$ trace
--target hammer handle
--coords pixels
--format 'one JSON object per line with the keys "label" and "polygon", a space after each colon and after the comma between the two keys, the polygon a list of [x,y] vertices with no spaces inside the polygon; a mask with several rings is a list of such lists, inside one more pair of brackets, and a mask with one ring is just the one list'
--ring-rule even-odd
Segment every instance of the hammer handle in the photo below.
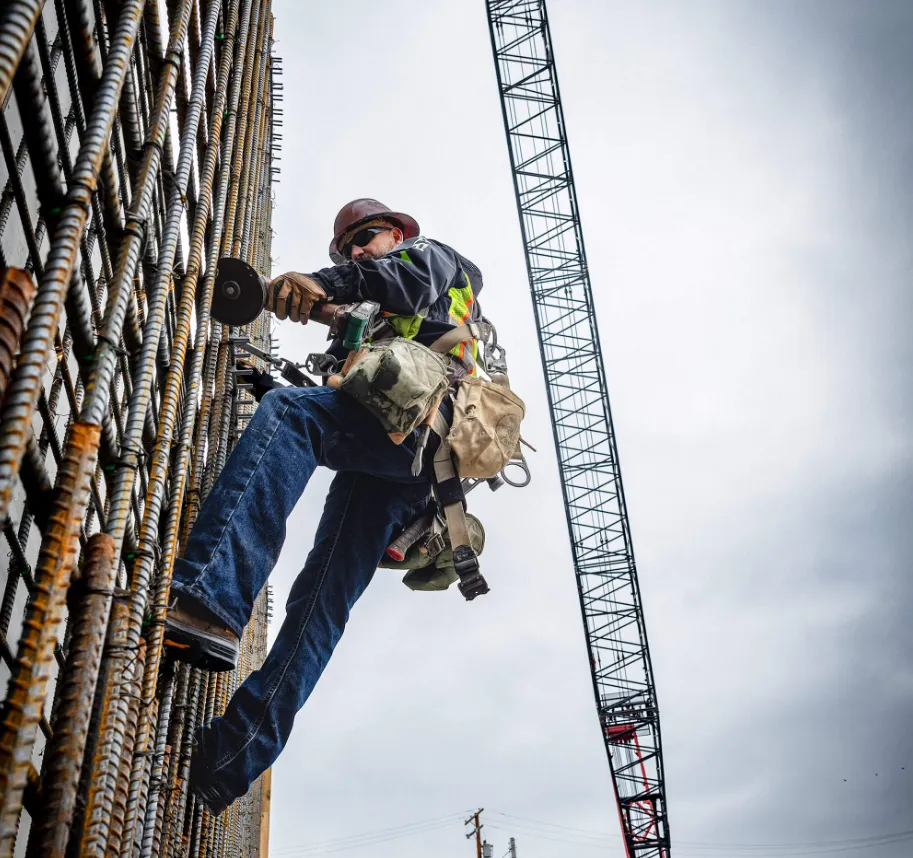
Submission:
{"label": "hammer handle", "polygon": [[435,513],[432,507],[407,527],[386,549],[386,554],[392,559],[399,562],[405,559],[405,555],[412,546],[422,535],[428,531],[432,523]]}

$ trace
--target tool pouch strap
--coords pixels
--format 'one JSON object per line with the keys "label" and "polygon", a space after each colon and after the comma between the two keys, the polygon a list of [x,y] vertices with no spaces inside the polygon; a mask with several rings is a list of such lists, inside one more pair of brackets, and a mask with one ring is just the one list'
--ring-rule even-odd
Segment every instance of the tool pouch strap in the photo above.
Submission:
{"label": "tool pouch strap", "polygon": [[444,417],[438,412],[431,427],[441,440],[433,460],[435,492],[445,517],[453,552],[454,567],[460,579],[459,589],[468,601],[488,592],[489,587],[480,572],[477,554],[471,546],[468,523],[464,506],[464,496],[456,470],[448,441],[449,427]]}

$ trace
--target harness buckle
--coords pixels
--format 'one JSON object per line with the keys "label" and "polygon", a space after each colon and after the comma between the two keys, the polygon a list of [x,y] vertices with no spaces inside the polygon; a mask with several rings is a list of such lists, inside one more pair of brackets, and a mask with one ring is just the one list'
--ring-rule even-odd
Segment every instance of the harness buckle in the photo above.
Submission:
{"label": "harness buckle", "polygon": [[460,579],[459,589],[467,601],[471,601],[478,596],[488,593],[490,588],[481,573],[478,558],[475,551],[469,546],[459,545],[454,548],[453,555],[453,565]]}
{"label": "harness buckle", "polygon": [[423,546],[427,553],[432,559],[436,557],[445,549],[446,545],[442,531],[435,531],[429,535]]}
{"label": "harness buckle", "polygon": [[506,349],[498,344],[496,340],[491,344],[486,346],[485,353],[485,358],[486,370],[490,375],[499,374],[507,375]]}

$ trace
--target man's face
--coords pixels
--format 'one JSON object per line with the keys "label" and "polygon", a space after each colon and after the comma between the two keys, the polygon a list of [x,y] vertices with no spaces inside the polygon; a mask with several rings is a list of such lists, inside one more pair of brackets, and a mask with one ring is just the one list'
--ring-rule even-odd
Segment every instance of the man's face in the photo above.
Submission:
{"label": "man's face", "polygon": [[352,245],[348,251],[348,257],[355,262],[379,258],[395,249],[403,240],[403,232],[396,226],[381,226],[382,231],[378,232],[368,243],[361,246]]}

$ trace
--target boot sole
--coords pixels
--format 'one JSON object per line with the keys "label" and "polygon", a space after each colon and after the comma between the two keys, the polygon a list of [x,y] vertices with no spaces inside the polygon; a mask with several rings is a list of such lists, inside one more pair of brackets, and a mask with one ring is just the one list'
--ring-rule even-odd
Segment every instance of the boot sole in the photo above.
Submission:
{"label": "boot sole", "polygon": [[165,625],[164,645],[169,648],[173,657],[177,660],[205,670],[216,672],[223,672],[235,669],[238,663],[240,646],[217,636],[207,634],[197,629],[177,623],[169,618]]}

